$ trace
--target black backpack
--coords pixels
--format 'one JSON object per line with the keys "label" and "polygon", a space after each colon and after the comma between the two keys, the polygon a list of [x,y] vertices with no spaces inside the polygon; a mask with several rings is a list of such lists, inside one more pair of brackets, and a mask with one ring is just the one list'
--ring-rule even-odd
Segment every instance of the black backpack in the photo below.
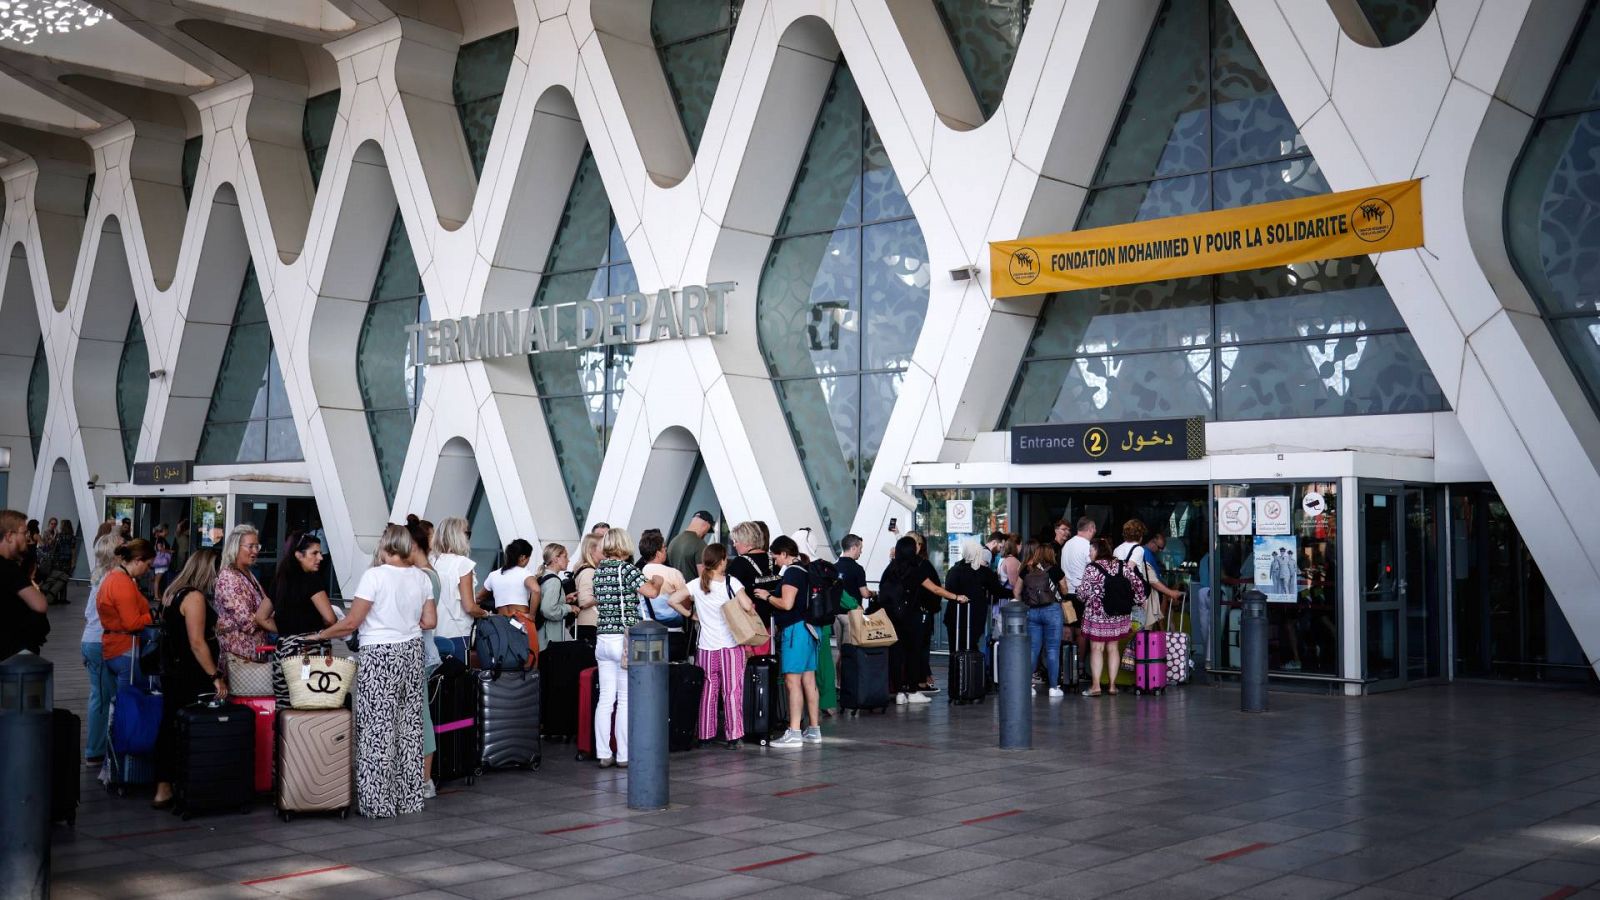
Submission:
{"label": "black backpack", "polygon": [[[561,586],[563,597],[576,591],[575,582],[569,587],[570,576],[566,576],[553,572],[547,572],[539,581],[539,586],[542,594],[543,585],[552,579],[556,580]],[[559,621],[564,620],[565,614],[555,619],[548,619],[541,614],[539,617],[540,621]],[[533,604],[535,611],[542,605],[542,597],[540,602]]]}
{"label": "black backpack", "polygon": [[1135,594],[1132,582],[1128,574],[1127,567],[1130,563],[1132,550],[1130,549],[1128,559],[1115,561],[1116,565],[1114,569],[1099,567],[1105,572],[1102,607],[1107,616],[1117,617],[1131,615],[1134,606]]}
{"label": "black backpack", "polygon": [[873,602],[872,610],[881,608],[887,610],[891,616],[898,618],[904,615],[911,600],[903,575],[892,570],[885,572]]}
{"label": "black backpack", "polygon": [[1024,574],[1022,581],[1022,598],[1027,608],[1043,608],[1062,602],[1058,589],[1048,570],[1036,567]]}
{"label": "black backpack", "polygon": [[842,605],[844,586],[834,565],[827,561],[818,559],[810,562],[806,568],[809,586],[809,596],[806,614],[808,623],[819,628],[833,625],[837,616],[843,612]]}

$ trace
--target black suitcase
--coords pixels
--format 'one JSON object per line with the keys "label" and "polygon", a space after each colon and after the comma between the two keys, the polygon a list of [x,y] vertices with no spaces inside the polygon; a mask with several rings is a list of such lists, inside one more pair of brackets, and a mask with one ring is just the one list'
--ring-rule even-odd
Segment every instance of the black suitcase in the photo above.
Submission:
{"label": "black suitcase", "polygon": [[177,753],[176,778],[174,785],[174,810],[186,820],[196,813],[222,810],[247,811],[255,795],[255,712],[247,707],[236,704],[209,702],[186,706],[175,713]]}
{"label": "black suitcase", "polygon": [[452,658],[442,663],[428,682],[428,700],[437,746],[432,772],[435,783],[461,778],[472,784],[481,765],[480,728],[478,720],[479,684],[477,678],[459,661]]}
{"label": "black suitcase", "polygon": [[[959,603],[955,613],[956,639],[968,645],[963,649],[952,649],[949,661],[949,681],[948,690],[950,702],[960,704],[982,702],[986,694],[986,675],[982,653],[971,646],[970,629],[962,627],[962,613],[964,608],[970,625],[971,610],[970,603]],[[962,640],[964,634],[968,639]]]}
{"label": "black suitcase", "polygon": [[1074,688],[1080,684],[1081,679],[1076,645],[1071,642],[1062,642],[1060,653],[1060,668],[1059,673],[1060,685],[1064,688]]}
{"label": "black suitcase", "polygon": [[597,667],[594,649],[580,640],[551,642],[539,656],[543,732],[546,738],[570,739],[579,733],[579,674],[585,670]]}
{"label": "black suitcase", "polygon": [[542,758],[539,728],[540,724],[540,676],[537,669],[517,672],[476,672],[480,687],[479,706],[481,769],[518,766],[537,770]]}
{"label": "black suitcase", "polygon": [[82,764],[80,755],[81,720],[77,715],[67,710],[56,708],[52,710],[52,752],[51,805],[50,819],[52,823],[63,822],[75,828],[76,811],[80,801],[80,773]]}
{"label": "black suitcase", "polygon": [[694,749],[697,743],[697,730],[702,695],[705,688],[706,678],[704,669],[690,662],[669,664],[669,706],[668,715],[670,752],[680,752]]}
{"label": "black suitcase", "polygon": [[888,649],[883,647],[866,648],[851,644],[841,647],[838,687],[838,694],[841,708],[854,711],[869,709],[884,710],[894,702],[889,687]]}
{"label": "black suitcase", "polygon": [[778,734],[787,729],[787,694],[780,674],[777,657],[769,655],[751,656],[746,663],[743,703],[745,742],[766,746]]}

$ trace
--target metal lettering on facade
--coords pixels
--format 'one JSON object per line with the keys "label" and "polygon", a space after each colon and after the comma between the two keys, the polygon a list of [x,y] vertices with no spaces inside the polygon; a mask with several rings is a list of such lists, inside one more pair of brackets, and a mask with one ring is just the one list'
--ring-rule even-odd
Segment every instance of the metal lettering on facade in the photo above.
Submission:
{"label": "metal lettering on facade", "polygon": [[1011,463],[1022,464],[1194,460],[1205,456],[1205,420],[1202,416],[1191,418],[1018,426],[1011,430]]}
{"label": "metal lettering on facade", "polygon": [[192,480],[192,472],[193,460],[183,461],[162,461],[133,464],[132,483],[136,485],[155,485],[186,484]]}
{"label": "metal lettering on facade", "polygon": [[485,313],[407,325],[409,364],[437,365],[611,345],[625,345],[726,334],[726,298],[736,286],[732,281],[686,286],[676,291],[666,289],[650,294],[631,292],[609,297]]}

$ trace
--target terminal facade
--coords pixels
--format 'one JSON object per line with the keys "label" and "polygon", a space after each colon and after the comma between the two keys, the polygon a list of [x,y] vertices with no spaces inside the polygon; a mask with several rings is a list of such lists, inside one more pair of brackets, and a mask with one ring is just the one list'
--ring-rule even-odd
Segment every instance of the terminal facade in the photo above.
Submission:
{"label": "terminal facade", "polygon": [[[208,542],[213,528],[255,522],[269,550],[296,527],[325,533],[337,584],[352,588],[387,521],[467,515],[482,564],[510,537],[571,545],[596,522],[676,530],[697,508],[828,539],[863,535],[869,572],[882,570],[898,531],[923,530],[940,564],[964,534],[1040,531],[1088,515],[1112,536],[1133,516],[1169,535],[1163,561],[1186,586],[1197,640],[1215,671],[1237,670],[1238,605],[1248,589],[1268,593],[1276,678],[1350,694],[1468,677],[1586,683],[1600,660],[1600,240],[1593,193],[1600,132],[1600,13],[1594,0],[674,0],[314,0],[264,12],[232,3],[126,4],[112,22],[2,50],[0,235],[0,446],[10,450],[0,489],[8,506],[91,525],[111,514]],[[1266,203],[1422,178],[1425,245],[1408,250],[1013,299],[994,298],[988,243]],[[1106,456],[1017,457],[1017,438],[1038,425],[1108,440]],[[1184,432],[1184,454],[1134,453],[1169,425]]]}

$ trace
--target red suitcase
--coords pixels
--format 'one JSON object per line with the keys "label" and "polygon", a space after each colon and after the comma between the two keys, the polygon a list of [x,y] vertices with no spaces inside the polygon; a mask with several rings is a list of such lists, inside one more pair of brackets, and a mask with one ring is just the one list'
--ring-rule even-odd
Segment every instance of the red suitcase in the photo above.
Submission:
{"label": "red suitcase", "polygon": [[1142,630],[1133,635],[1134,677],[1136,694],[1154,693],[1158,695],[1162,693],[1167,683],[1166,632]]}
{"label": "red suitcase", "polygon": [[[578,678],[578,725],[575,737],[577,745],[576,760],[581,761],[588,761],[596,759],[595,746],[594,717],[597,709],[599,690],[598,667],[589,667],[580,672]],[[614,736],[610,745],[614,756],[616,748]],[[616,716],[613,709],[613,723]]]}
{"label": "red suitcase", "polygon": [[254,788],[259,793],[271,793],[274,789],[274,773],[276,718],[277,711],[275,698],[271,696],[259,697],[230,697],[230,701],[250,708],[255,717],[255,753]]}

